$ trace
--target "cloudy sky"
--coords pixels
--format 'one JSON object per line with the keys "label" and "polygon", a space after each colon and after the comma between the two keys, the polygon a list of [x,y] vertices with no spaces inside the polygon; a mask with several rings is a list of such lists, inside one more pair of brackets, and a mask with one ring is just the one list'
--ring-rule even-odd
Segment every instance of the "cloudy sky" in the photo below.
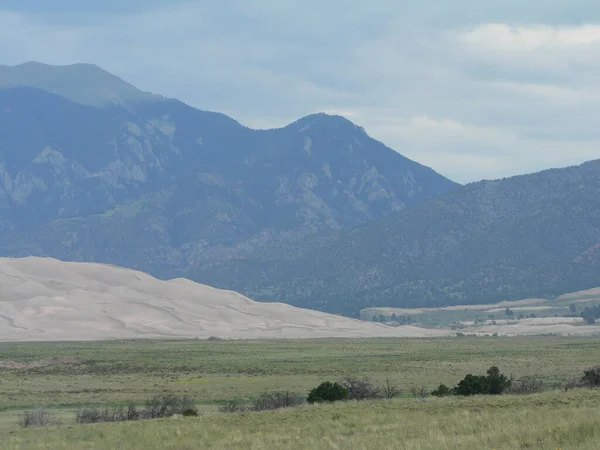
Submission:
{"label": "cloudy sky", "polygon": [[365,127],[368,133],[407,156],[429,166],[459,182],[501,177],[574,164],[600,157],[600,4],[595,0],[370,0],[200,0],[196,1],[126,0],[1,0],[0,5],[0,64],[16,64],[31,60],[54,64],[92,62],[145,90],[180,99],[199,108],[224,112],[251,127],[268,128],[283,125],[301,116],[320,111],[340,114]]}

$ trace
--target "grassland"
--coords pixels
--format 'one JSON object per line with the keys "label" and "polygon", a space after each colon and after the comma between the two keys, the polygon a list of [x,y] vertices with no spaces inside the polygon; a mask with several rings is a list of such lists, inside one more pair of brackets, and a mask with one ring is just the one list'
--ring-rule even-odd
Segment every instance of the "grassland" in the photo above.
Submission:
{"label": "grassland", "polygon": [[13,450],[26,448],[47,449],[73,448],[78,449],[268,449],[412,449],[428,450],[451,449],[469,450],[502,449],[549,449],[596,450],[600,439],[600,429],[597,425],[600,419],[600,392],[581,391],[567,393],[557,392],[518,397],[506,396],[498,398],[432,399],[422,402],[407,399],[311,406],[273,412],[226,415],[214,415],[188,419],[168,419],[157,421],[50,428],[46,431],[24,430],[10,434],[0,447]]}
{"label": "grassland", "polygon": [[[453,385],[468,373],[484,373],[489,366],[498,365],[504,373],[516,376],[539,375],[551,384],[580,377],[584,369],[600,362],[600,347],[598,338],[532,337],[526,338],[384,339],[356,340],[274,341],[129,341],[70,343],[0,343],[0,433],[10,437],[0,443],[0,448],[258,448],[474,448],[564,448],[591,449],[600,437],[598,426],[600,393],[595,391],[556,391],[530,396],[462,399],[450,398],[416,401],[407,395],[412,387],[423,386],[431,390],[440,383]],[[218,405],[227,400],[248,401],[266,391],[289,390],[304,394],[320,382],[349,375],[369,376],[376,381],[390,379],[402,388],[404,395],[391,401],[311,406],[269,413],[218,414]],[[167,392],[190,395],[198,401],[202,417],[145,422],[73,426],[73,413],[80,406],[139,403],[155,394]],[[53,406],[65,425],[45,430],[21,430],[15,422],[22,410],[37,405]]]}

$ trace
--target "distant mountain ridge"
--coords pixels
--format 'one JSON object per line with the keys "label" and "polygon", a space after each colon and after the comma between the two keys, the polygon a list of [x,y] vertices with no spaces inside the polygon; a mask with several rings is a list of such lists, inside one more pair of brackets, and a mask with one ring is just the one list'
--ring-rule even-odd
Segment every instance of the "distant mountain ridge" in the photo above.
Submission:
{"label": "distant mountain ridge", "polygon": [[[260,300],[277,298],[282,301],[319,309],[357,315],[360,309],[371,306],[417,307],[469,304],[535,297],[548,298],[580,289],[592,288],[600,283],[600,159],[577,166],[499,180],[474,183],[405,210],[385,217],[362,228],[341,231],[325,239],[308,239],[251,261],[233,260],[203,272],[195,272],[191,275],[198,280],[210,278],[217,285],[226,283]],[[298,255],[292,260],[285,255]],[[233,273],[237,282],[232,283]]]}
{"label": "distant mountain ridge", "polygon": [[161,96],[141,91],[118,77],[92,64],[76,64],[65,66],[55,66],[34,62],[29,62],[14,66],[8,66],[0,65],[0,89],[5,88],[28,87],[40,89],[62,96],[72,101],[83,105],[99,107],[114,106],[125,107],[129,105],[143,101],[162,100]]}
{"label": "distant mountain ridge", "polygon": [[[362,128],[341,117],[318,114],[303,118],[281,129],[253,130],[222,114],[197,110],[180,102],[145,93],[94,66],[53,67],[34,63],[0,70],[0,134],[0,254],[8,256],[51,256],[65,260],[104,262],[137,269],[165,278],[206,270],[233,259],[253,259],[254,255],[276,251],[279,246],[364,225],[457,188],[457,184],[392,150],[368,136]],[[6,76],[6,72],[26,71],[27,77]]]}
{"label": "distant mountain ridge", "polygon": [[[94,66],[56,68],[36,64],[27,66],[32,85],[0,87],[0,256],[50,256],[64,260],[102,262],[137,269],[162,278],[185,276],[205,284],[235,290],[259,301],[281,301],[302,307],[356,316],[362,308],[373,306],[413,307],[481,303],[533,297],[549,297],[600,285],[600,161],[527,175],[460,186],[369,137],[364,129],[339,116],[314,114],[277,130],[251,130],[225,115],[193,109],[181,102],[144,93]],[[50,88],[44,81],[49,77],[67,89]],[[89,96],[85,87],[94,85]]]}

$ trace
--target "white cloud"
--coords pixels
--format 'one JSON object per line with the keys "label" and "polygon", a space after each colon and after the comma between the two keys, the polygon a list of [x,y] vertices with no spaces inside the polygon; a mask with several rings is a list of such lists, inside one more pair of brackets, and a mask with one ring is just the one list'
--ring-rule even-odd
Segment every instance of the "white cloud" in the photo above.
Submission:
{"label": "white cloud", "polygon": [[596,69],[600,68],[600,62],[597,58],[600,54],[600,25],[558,26],[535,25],[521,26],[511,26],[507,24],[483,24],[468,30],[462,30],[457,35],[458,43],[475,57],[488,62],[500,65],[513,65],[518,64],[522,68],[537,68],[549,70]]}
{"label": "white cloud", "polygon": [[577,163],[600,157],[600,140],[573,139],[569,140],[551,140],[523,137],[510,131],[457,122],[453,120],[419,116],[407,120],[397,121],[380,118],[367,128],[378,134],[389,136],[401,144],[406,156],[437,169],[443,167],[445,175],[464,182],[477,179],[477,177],[465,178],[464,173],[485,174],[484,178],[499,178],[514,174],[517,166],[521,172],[534,172],[544,169]]}
{"label": "white cloud", "polygon": [[[477,126],[458,122],[454,120],[445,118],[438,119],[424,115],[402,120],[397,120],[385,118],[381,118],[378,125],[373,125],[372,128],[379,133],[414,141],[425,141],[429,143],[446,144],[450,143],[454,145],[467,141],[487,146],[501,147],[515,142],[517,138],[508,132],[504,132],[498,129]],[[449,146],[446,151],[450,151]]]}
{"label": "white cloud", "polygon": [[596,105],[600,102],[600,87],[589,89],[583,89],[576,87],[524,82],[503,81],[499,82],[491,82],[488,87],[501,90],[507,93],[526,97],[534,101],[546,101],[550,103],[566,106],[587,104]]}
{"label": "white cloud", "polygon": [[600,25],[588,25],[561,27],[554,27],[542,25],[524,26],[512,26],[497,23],[495,24],[483,24],[460,34],[460,40],[467,45],[472,47],[490,51],[529,53],[549,49],[578,47],[582,45],[596,44],[600,43]]}

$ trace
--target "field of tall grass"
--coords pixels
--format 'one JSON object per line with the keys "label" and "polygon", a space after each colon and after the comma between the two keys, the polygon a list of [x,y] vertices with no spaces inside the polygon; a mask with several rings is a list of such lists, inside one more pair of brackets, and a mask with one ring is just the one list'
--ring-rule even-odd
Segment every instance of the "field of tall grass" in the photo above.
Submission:
{"label": "field of tall grass", "polygon": [[575,390],[567,392],[558,391],[527,396],[514,396],[428,399],[424,401],[408,399],[337,403],[324,405],[312,405],[272,412],[210,415],[196,418],[182,417],[150,421],[56,427],[15,431],[0,443],[0,448],[13,450],[20,449],[210,449],[411,449],[428,450],[451,449],[469,450],[502,449],[550,449],[597,450],[600,442],[600,391]]}
{"label": "field of tall grass", "polygon": [[[580,378],[585,369],[600,363],[600,348],[598,338],[543,337],[525,338],[464,338],[444,339],[389,339],[286,341],[123,341],[76,343],[23,343],[0,344],[0,437],[0,448],[15,449],[137,449],[301,449],[600,449],[600,391],[589,389],[559,389],[566,381]],[[376,384],[388,379],[402,390],[395,399],[310,405],[268,412],[221,413],[220,406],[231,401],[249,404],[263,393],[286,390],[305,396],[322,381],[337,381],[346,376],[369,377]],[[419,387],[431,391],[441,383],[453,386],[468,373],[483,374],[494,364],[504,373],[518,378],[534,375],[543,380],[546,392],[530,395],[429,398],[414,398],[410,392]],[[85,425],[75,424],[76,410],[89,407],[103,408],[131,403],[141,406],[150,397],[169,392],[196,400],[199,416]],[[63,424],[23,429],[18,424],[24,410],[44,406]]]}

